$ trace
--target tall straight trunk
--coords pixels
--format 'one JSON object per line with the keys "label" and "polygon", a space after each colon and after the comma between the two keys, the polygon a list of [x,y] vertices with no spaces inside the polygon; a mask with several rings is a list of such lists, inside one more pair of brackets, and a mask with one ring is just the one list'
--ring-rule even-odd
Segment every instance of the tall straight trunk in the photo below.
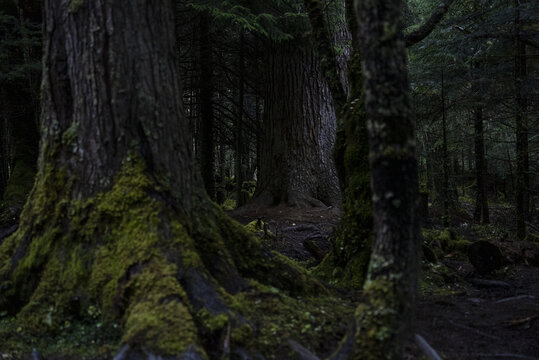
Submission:
{"label": "tall straight trunk", "polygon": [[200,98],[200,164],[202,176],[206,191],[211,199],[215,200],[215,159],[213,97],[214,92],[213,83],[213,58],[212,39],[210,29],[210,16],[206,11],[200,15],[200,70],[199,84]]}
{"label": "tall straight trunk", "polygon": [[336,118],[328,86],[321,73],[318,57],[311,45],[306,45],[299,41],[283,41],[266,45],[266,52],[269,71],[265,83],[265,111],[263,116],[264,138],[262,148],[261,167],[255,195],[255,203],[270,205],[284,203],[293,206],[340,206],[340,194],[338,181],[332,156],[332,150],[335,140]]}
{"label": "tall straight trunk", "polygon": [[218,147],[218,173],[216,191],[216,202],[219,204],[223,204],[226,199],[226,173],[225,169],[226,163],[225,149],[224,144],[225,140],[221,139],[221,142]]}
{"label": "tall straight trunk", "polygon": [[[304,271],[275,253],[266,251],[261,244],[210,202],[194,162],[191,134],[181,101],[182,92],[178,71],[172,2],[168,0],[100,0],[77,2],[45,0],[45,32],[41,145],[36,181],[22,215],[18,232],[0,243],[0,308],[8,310],[31,334],[57,333],[64,322],[83,315],[91,305],[101,310],[105,320],[120,324],[122,349],[114,359],[204,359],[220,357],[222,340],[228,332],[242,326],[242,331],[250,331],[252,325],[232,305],[232,295],[251,287],[244,276],[287,291],[309,294],[325,290],[320,283],[308,277]],[[52,308],[55,314],[47,325],[43,320]],[[69,305],[75,297],[81,302],[76,310]]]}
{"label": "tall straight trunk", "polygon": [[441,80],[441,84],[442,120],[442,146],[443,180],[442,188],[443,210],[443,224],[445,227],[449,226],[449,204],[450,200],[449,187],[449,164],[448,153],[447,132],[447,128],[445,100],[444,74],[442,69]]}
{"label": "tall straight trunk", "polygon": [[245,47],[244,30],[240,30],[238,65],[238,95],[236,121],[234,128],[235,130],[235,168],[236,190],[236,198],[238,207],[245,205],[249,196],[243,187],[246,174],[246,162],[248,155],[246,152],[246,146],[244,136],[244,120],[245,84]]}
{"label": "tall straight trunk", "polygon": [[0,196],[3,196],[10,174],[11,163],[12,153],[10,124],[9,124],[7,111],[5,106],[2,106],[2,112],[0,120]]}
{"label": "tall straight trunk", "polygon": [[489,223],[489,214],[488,201],[486,189],[486,167],[484,143],[483,112],[482,107],[477,107],[474,112],[474,133],[475,155],[476,190],[476,200],[474,214],[474,220],[483,224]]}
{"label": "tall straight trunk", "polygon": [[361,62],[357,33],[358,25],[352,0],[346,0],[344,10],[352,46],[348,64],[347,81],[340,80],[341,67],[334,51],[334,47],[324,9],[325,5],[320,0],[304,0],[309,16],[318,50],[321,52],[321,64],[324,75],[329,84],[337,118],[337,131],[333,154],[342,193],[342,217],[336,232],[330,239],[332,247],[330,253],[314,271],[319,276],[341,287],[360,289],[363,285],[366,275],[373,235],[371,179],[368,156],[368,136],[364,102]]}
{"label": "tall straight trunk", "polygon": [[418,255],[420,231],[416,210],[418,195],[417,165],[415,155],[415,124],[413,120],[408,93],[409,89],[406,65],[405,41],[402,32],[402,0],[364,0],[356,2],[360,35],[366,107],[369,135],[370,161],[372,172],[374,227],[375,236],[367,280],[364,286],[363,301],[356,310],[356,324],[357,332],[352,359],[376,360],[383,359],[402,359],[405,340],[410,336],[410,323],[415,307],[418,277]]}
{"label": "tall straight trunk", "polygon": [[521,25],[520,12],[520,7],[523,1],[515,0],[515,93],[516,111],[515,115],[516,135],[516,154],[517,158],[516,175],[516,201],[517,223],[517,238],[522,240],[526,238],[527,230],[526,222],[529,220],[529,164],[528,139],[528,123],[526,113],[527,104],[526,97],[522,95],[523,89],[523,84],[527,75],[526,45],[520,38]]}

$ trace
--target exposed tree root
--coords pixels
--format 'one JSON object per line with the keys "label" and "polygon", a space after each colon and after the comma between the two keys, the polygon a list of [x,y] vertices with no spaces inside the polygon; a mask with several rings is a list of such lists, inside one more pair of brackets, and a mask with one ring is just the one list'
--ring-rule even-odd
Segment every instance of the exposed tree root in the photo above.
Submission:
{"label": "exposed tree root", "polygon": [[323,284],[310,277],[305,271],[281,255],[264,248],[260,242],[208,201],[202,200],[191,215],[177,211],[146,171],[144,161],[127,161],[110,191],[79,201],[71,200],[70,185],[62,171],[50,171],[39,179],[31,196],[31,205],[25,209],[19,230],[0,245],[0,304],[14,314],[27,331],[37,334],[56,330],[64,321],[82,314],[73,312],[71,304],[73,298],[80,299],[80,313],[92,306],[98,307],[107,318],[118,320],[123,329],[122,342],[125,346],[115,359],[148,359],[155,355],[173,359],[217,358],[224,331],[230,323],[234,340],[252,331],[253,325],[241,315],[241,302],[237,295],[251,287],[251,279],[294,294],[328,293]]}

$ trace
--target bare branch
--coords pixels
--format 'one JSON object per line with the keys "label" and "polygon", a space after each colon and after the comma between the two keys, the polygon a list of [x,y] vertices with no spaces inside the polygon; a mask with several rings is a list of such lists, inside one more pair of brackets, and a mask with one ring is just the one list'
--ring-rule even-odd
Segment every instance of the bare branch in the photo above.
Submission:
{"label": "bare branch", "polygon": [[421,25],[418,29],[411,32],[405,35],[405,39],[406,47],[409,47],[417,43],[427,37],[434,29],[439,23],[448,10],[450,6],[455,0],[443,0],[434,11],[428,20]]}

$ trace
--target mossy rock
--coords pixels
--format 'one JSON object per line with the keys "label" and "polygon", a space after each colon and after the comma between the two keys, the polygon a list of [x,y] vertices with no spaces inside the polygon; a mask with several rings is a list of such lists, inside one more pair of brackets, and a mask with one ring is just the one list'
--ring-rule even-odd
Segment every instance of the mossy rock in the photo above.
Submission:
{"label": "mossy rock", "polygon": [[479,274],[487,274],[502,267],[505,261],[504,257],[498,247],[491,243],[487,241],[478,241],[469,246],[468,257],[471,263]]}
{"label": "mossy rock", "polygon": [[467,253],[468,249],[471,244],[471,242],[462,238],[457,234],[455,230],[450,228],[447,228],[443,230],[431,230],[423,229],[423,237],[425,244],[431,248],[431,249],[436,248],[443,250],[443,252],[451,252],[455,251],[463,254]]}

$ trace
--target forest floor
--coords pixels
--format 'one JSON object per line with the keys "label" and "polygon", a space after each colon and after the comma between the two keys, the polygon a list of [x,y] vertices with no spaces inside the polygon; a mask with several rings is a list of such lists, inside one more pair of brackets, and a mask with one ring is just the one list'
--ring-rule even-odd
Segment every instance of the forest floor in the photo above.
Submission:
{"label": "forest floor", "polygon": [[[424,242],[436,256],[436,262],[422,261],[422,274],[421,289],[414,333],[421,335],[444,360],[539,359],[539,242],[519,242],[512,238],[514,218],[512,207],[500,203],[491,205],[491,225],[473,225],[471,220],[472,202],[463,202],[451,217],[450,227],[446,229],[436,220],[432,220],[423,227]],[[348,326],[359,298],[358,291],[338,292],[337,295],[293,299],[271,288],[264,301],[254,304],[251,315],[257,316],[260,326],[255,335],[255,345],[271,356],[264,359],[289,360],[305,359],[292,350],[287,340],[297,341],[321,358],[327,357],[338,345]],[[330,237],[339,222],[340,215],[337,209],[331,208],[296,209],[283,206],[263,209],[241,208],[229,213],[237,220],[263,237],[267,245],[310,269],[319,262],[303,245],[305,240],[313,240],[324,254],[331,250]],[[0,310],[0,359],[35,359],[27,350],[34,348],[43,351],[47,360],[108,359],[115,348],[99,327],[87,324],[74,325],[55,338],[39,339],[6,350],[1,346],[3,334],[19,334],[18,329],[11,329],[9,320],[3,319]],[[483,240],[495,244],[501,251],[505,260],[501,268],[485,275],[478,274],[468,259],[467,249],[471,244]],[[417,344],[411,343],[402,359],[427,359]],[[429,209],[431,219],[440,219],[442,215],[435,205]],[[85,356],[56,356],[70,348]],[[15,226],[9,229],[0,229],[0,238],[16,230]],[[104,353],[97,356],[96,349]]]}
{"label": "forest floor", "polygon": [[[450,360],[528,359],[539,360],[539,246],[537,242],[520,242],[512,239],[514,217],[511,207],[503,204],[492,204],[491,217],[492,225],[471,225],[472,202],[464,202],[453,216],[449,231],[444,229],[438,221],[432,221],[424,226],[424,238],[438,258],[437,263],[422,262],[423,272],[420,297],[414,332],[422,336],[427,342],[443,359]],[[239,209],[230,214],[243,225],[258,219],[266,223],[274,237],[274,249],[309,267],[315,265],[316,261],[303,245],[304,240],[314,240],[325,253],[330,250],[329,238],[337,225],[340,214],[334,208],[299,210],[282,206],[258,211]],[[467,248],[471,243],[482,240],[489,241],[500,248],[504,259],[504,267],[485,275],[479,275],[468,259]],[[410,344],[406,358],[411,359],[426,359],[416,344]],[[440,211],[433,207],[430,218],[441,218]],[[453,242],[455,246],[440,243],[439,239]]]}

